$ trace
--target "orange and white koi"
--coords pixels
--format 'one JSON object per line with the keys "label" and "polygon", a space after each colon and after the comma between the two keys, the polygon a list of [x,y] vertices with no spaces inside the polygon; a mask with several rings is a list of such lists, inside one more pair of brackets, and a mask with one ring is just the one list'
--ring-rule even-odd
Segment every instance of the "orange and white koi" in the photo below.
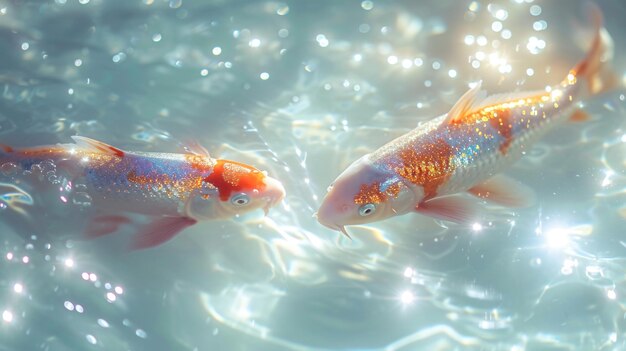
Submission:
{"label": "orange and white koi", "polygon": [[465,192],[508,206],[519,207],[531,204],[532,191],[516,182],[498,174],[522,156],[538,138],[555,125],[564,120],[577,109],[579,98],[604,91],[609,77],[604,64],[611,54],[611,38],[602,26],[602,14],[596,6],[591,9],[595,27],[595,35],[586,58],[571,69],[564,80],[557,85],[542,91],[501,94],[487,97],[479,82],[463,95],[449,112],[422,125],[354,162],[331,185],[316,215],[320,223],[347,235],[344,225],[368,223],[411,212],[416,212],[440,219],[468,223],[473,215],[473,203],[461,197],[449,195]]}
{"label": "orange and white koi", "polygon": [[130,221],[123,213],[130,212],[153,216],[153,220],[135,236],[134,249],[146,248],[160,244],[170,239],[179,232],[197,221],[228,218],[257,209],[263,209],[266,213],[284,198],[285,192],[282,184],[254,167],[233,161],[211,158],[205,150],[181,154],[167,153],[129,152],[86,137],[74,136],[75,144],[63,144],[17,149],[7,146],[0,146],[0,164],[17,166],[27,170],[45,160],[51,160],[57,167],[65,169],[70,175],[85,184],[93,205],[101,213],[108,213],[93,219],[86,231],[88,236],[95,237],[113,232],[121,225]]}

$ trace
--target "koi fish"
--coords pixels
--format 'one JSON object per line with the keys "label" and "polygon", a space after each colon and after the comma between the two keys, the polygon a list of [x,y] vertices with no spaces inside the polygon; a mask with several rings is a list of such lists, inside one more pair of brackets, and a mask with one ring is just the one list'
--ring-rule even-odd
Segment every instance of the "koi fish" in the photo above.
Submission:
{"label": "koi fish", "polygon": [[86,228],[87,237],[97,237],[116,231],[120,225],[131,222],[123,213],[128,212],[151,216],[153,220],[134,237],[132,249],[142,249],[158,245],[174,237],[177,233],[199,221],[230,218],[257,209],[264,209],[266,216],[270,208],[280,203],[286,194],[282,184],[254,167],[233,161],[212,158],[203,148],[185,154],[142,152],[128,152],[96,140],[79,136],[73,136],[74,144],[63,144],[17,149],[4,145],[0,146],[0,164],[29,170],[34,165],[50,159],[57,166],[85,184],[93,205],[99,213],[107,213],[94,218]]}
{"label": "koi fish", "polygon": [[[533,143],[554,126],[567,119],[576,109],[580,98],[605,91],[610,80],[605,64],[611,53],[611,38],[602,25],[602,14],[598,7],[592,7],[591,12],[595,28],[595,33],[590,49],[585,58],[572,68],[559,84],[541,91],[520,92],[488,96],[478,83],[463,95],[448,113],[427,122],[352,163],[331,185],[316,215],[320,224],[348,235],[344,225],[369,223],[412,212],[459,223],[469,223],[474,215],[473,203],[460,196],[452,195],[466,192],[502,205],[513,207],[529,206],[532,202],[532,191],[521,184],[498,173],[522,157],[525,150],[529,150]],[[573,119],[582,115],[574,113]]]}

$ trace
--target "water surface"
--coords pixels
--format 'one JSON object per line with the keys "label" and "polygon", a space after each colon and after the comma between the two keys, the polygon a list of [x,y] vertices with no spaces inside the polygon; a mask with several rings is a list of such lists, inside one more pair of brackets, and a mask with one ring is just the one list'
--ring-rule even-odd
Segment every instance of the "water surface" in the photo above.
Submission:
{"label": "water surface", "polygon": [[[81,241],[80,225],[91,210],[88,195],[61,188],[38,193],[36,184],[54,181],[39,175],[3,174],[0,244],[0,350],[338,350],[621,350],[625,348],[626,260],[626,91],[621,89],[583,101],[591,120],[558,126],[506,173],[536,190],[538,201],[532,208],[513,210],[477,202],[481,215],[472,226],[442,223],[413,214],[370,225],[350,227],[351,241],[319,225],[312,216],[329,184],[350,162],[431,118],[446,112],[471,83],[481,80],[489,93],[536,89],[557,83],[586,52],[589,26],[582,1],[340,1],[106,1],[100,0],[0,1],[0,142],[17,147],[70,141],[72,134],[92,137],[129,150],[182,152],[184,145],[197,140],[215,156],[251,163],[285,182],[288,198],[266,218],[257,213],[230,221],[203,222],[155,249],[129,253],[123,250],[133,227],[97,241]],[[624,3],[599,1],[616,46],[613,67],[620,82],[626,81]]]}

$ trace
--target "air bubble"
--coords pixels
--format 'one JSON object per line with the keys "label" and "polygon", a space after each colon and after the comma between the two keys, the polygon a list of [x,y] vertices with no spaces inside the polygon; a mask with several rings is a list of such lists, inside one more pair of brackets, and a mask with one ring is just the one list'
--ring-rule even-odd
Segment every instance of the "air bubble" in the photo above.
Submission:
{"label": "air bubble", "polygon": [[6,162],[8,163],[3,163],[0,167],[0,172],[5,175],[8,176],[16,174],[18,169],[19,168],[17,164],[10,162]]}
{"label": "air bubble", "polygon": [[126,57],[126,54],[122,52],[121,52],[114,55],[113,54],[112,60],[114,63],[118,63],[123,61]]}
{"label": "air bubble", "polygon": [[533,16],[539,16],[541,14],[542,10],[542,8],[538,5],[532,5],[530,8],[530,14]]}
{"label": "air bubble", "polygon": [[541,20],[533,23],[533,29],[536,31],[541,31],[547,29],[547,22],[543,20]]}
{"label": "air bubble", "polygon": [[586,267],[585,272],[586,277],[591,280],[596,280],[604,278],[604,273],[602,268],[598,266],[595,266],[591,265]]}
{"label": "air bubble", "polygon": [[67,310],[72,311],[76,308],[75,307],[73,303],[69,301],[65,301],[64,304],[64,306]]}
{"label": "air bubble", "polygon": [[72,201],[75,205],[82,206],[90,206],[92,203],[92,199],[90,195],[88,193],[84,192],[75,192],[72,197]]}
{"label": "air bubble", "polygon": [[97,339],[95,338],[96,337],[90,334],[88,334],[86,335],[86,339],[90,344],[94,344],[94,346],[97,342]]}
{"label": "air bubble", "polygon": [[289,12],[289,6],[285,4],[282,4],[282,5],[276,12],[278,15],[283,16],[288,14]]}

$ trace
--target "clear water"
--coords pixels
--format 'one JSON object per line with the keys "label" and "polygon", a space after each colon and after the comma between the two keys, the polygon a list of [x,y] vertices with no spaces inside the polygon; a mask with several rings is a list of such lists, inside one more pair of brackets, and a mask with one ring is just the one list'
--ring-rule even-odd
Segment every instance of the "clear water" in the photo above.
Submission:
{"label": "clear water", "polygon": [[[201,223],[155,249],[128,253],[123,248],[133,228],[95,241],[80,241],[79,225],[91,212],[88,195],[57,188],[41,193],[33,183],[52,182],[41,174],[3,176],[0,231],[0,350],[480,350],[622,350],[626,348],[626,106],[623,89],[584,101],[592,120],[559,126],[507,172],[537,191],[538,203],[529,209],[512,210],[480,203],[482,217],[470,228],[409,215],[366,226],[351,227],[352,242],[320,226],[312,216],[329,183],[353,160],[414,127],[418,123],[445,112],[473,81],[481,80],[490,93],[537,88],[556,83],[584,54],[586,20],[582,1],[339,1],[275,1],[103,0],[0,1],[0,142],[16,146],[69,142],[71,135],[90,136],[129,150],[176,152],[195,139],[215,155],[256,165],[284,182],[289,197],[266,218],[256,214],[235,220]],[[601,1],[607,27],[615,41],[614,67],[619,81],[625,81],[626,3]]]}

